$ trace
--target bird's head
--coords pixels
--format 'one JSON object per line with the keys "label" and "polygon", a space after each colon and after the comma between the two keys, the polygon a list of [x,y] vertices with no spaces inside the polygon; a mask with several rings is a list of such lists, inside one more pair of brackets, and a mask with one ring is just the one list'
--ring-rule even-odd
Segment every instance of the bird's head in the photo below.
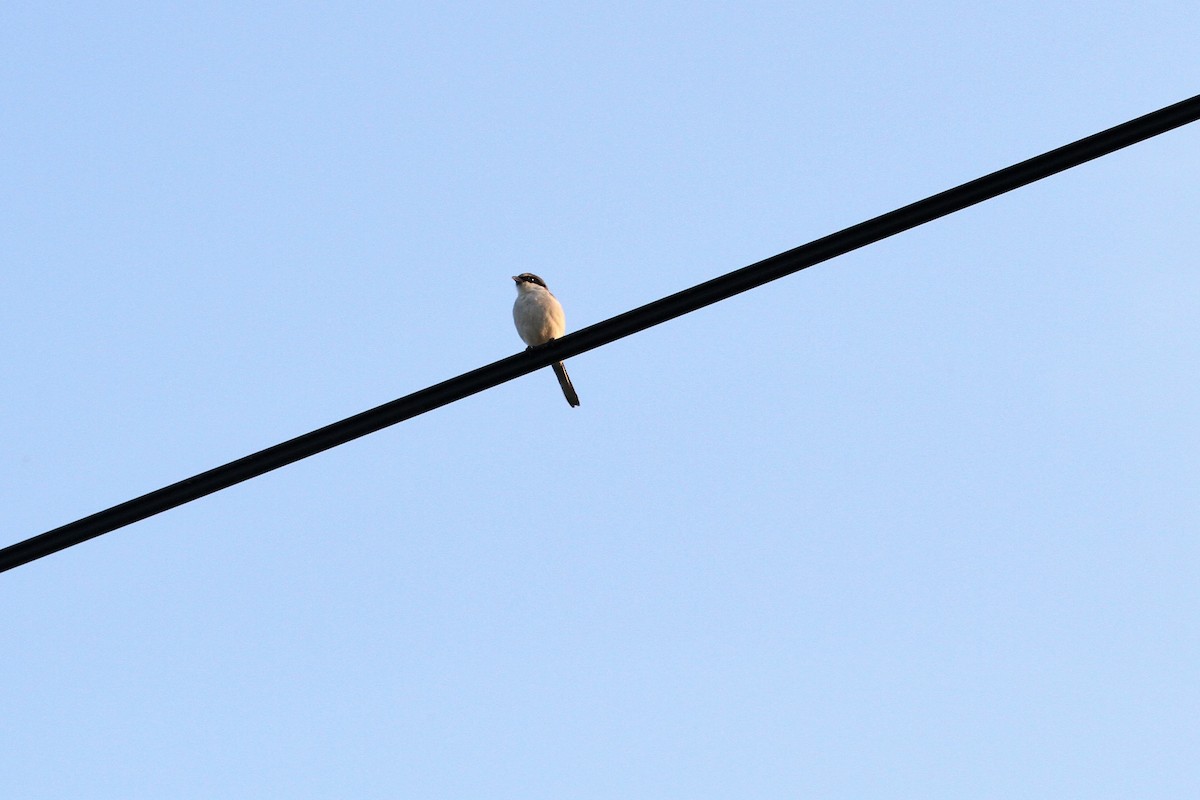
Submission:
{"label": "bird's head", "polygon": [[545,282],[538,276],[531,273],[523,273],[512,277],[519,292],[526,291],[536,290],[536,286],[542,289],[547,289]]}

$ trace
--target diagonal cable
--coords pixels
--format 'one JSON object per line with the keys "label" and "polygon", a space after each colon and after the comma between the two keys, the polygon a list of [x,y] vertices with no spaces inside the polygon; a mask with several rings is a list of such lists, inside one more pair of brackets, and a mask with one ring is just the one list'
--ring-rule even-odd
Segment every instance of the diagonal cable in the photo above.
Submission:
{"label": "diagonal cable", "polygon": [[793,273],[1200,119],[1200,94],[819,239],[574,332],[538,350],[517,354],[120,504],[0,550],[0,573],[162,512],[493,387],[565,359],[599,347]]}

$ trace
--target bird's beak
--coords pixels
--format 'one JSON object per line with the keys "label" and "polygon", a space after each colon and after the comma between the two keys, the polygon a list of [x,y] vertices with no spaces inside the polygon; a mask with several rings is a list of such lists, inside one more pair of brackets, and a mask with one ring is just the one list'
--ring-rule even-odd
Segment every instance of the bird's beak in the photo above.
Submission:
{"label": "bird's beak", "polygon": [[512,280],[514,280],[514,282],[519,282],[519,278],[516,276],[511,276]]}

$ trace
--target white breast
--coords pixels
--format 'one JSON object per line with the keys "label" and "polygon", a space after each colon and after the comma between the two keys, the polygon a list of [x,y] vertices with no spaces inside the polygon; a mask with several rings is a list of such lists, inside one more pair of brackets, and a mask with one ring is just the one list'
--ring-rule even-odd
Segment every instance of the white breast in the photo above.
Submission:
{"label": "white breast", "polygon": [[528,345],[535,346],[560,337],[565,333],[565,316],[561,305],[553,295],[541,287],[532,287],[524,291],[519,292],[513,307],[514,322],[521,339]]}

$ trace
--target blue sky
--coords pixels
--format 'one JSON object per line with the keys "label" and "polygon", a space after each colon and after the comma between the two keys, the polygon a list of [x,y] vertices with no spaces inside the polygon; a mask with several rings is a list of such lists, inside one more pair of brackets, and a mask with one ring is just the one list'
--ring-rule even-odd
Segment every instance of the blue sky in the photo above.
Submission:
{"label": "blue sky", "polygon": [[[0,795],[23,798],[396,797],[650,798],[1195,797],[1199,790],[1200,426],[1199,128],[1188,127],[571,360],[582,407],[570,410],[546,370],[3,575]],[[1199,22],[1193,3],[753,4],[40,4],[0,11],[0,223],[4,236],[0,501],[6,545],[518,351],[510,274],[542,274],[578,328],[1197,93]]]}

